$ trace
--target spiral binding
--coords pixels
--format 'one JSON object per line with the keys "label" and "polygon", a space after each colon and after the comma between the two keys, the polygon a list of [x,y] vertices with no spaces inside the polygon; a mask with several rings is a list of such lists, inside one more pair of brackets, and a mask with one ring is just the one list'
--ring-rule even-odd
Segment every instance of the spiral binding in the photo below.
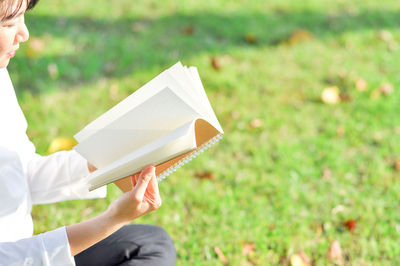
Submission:
{"label": "spiral binding", "polygon": [[222,139],[222,134],[218,134],[206,142],[202,144],[199,148],[195,150],[187,156],[178,161],[165,170],[160,174],[159,174],[157,178],[158,182],[160,182],[166,178],[168,176],[174,172],[185,164],[189,162],[193,159],[218,142]]}

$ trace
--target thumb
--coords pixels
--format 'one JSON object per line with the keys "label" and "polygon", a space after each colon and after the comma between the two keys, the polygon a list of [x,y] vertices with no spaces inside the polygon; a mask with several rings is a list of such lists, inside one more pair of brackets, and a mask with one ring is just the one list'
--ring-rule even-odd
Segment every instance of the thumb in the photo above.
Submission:
{"label": "thumb", "polygon": [[135,197],[136,198],[142,200],[146,191],[148,185],[153,176],[155,176],[155,167],[150,165],[145,167],[140,174],[139,178],[136,185],[132,190],[134,191]]}

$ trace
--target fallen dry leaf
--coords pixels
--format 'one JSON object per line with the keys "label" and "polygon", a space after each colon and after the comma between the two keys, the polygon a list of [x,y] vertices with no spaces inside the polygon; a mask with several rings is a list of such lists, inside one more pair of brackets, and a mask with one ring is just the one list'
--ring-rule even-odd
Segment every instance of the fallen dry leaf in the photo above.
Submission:
{"label": "fallen dry leaf", "polygon": [[389,83],[385,83],[379,86],[379,90],[382,94],[386,96],[391,94],[393,91],[393,85]]}
{"label": "fallen dry leaf", "polygon": [[338,126],[336,129],[337,136],[339,137],[343,137],[345,133],[345,130],[343,126]]}
{"label": "fallen dry leaf", "polygon": [[352,219],[348,220],[344,222],[343,221],[343,225],[351,232],[354,232],[356,227],[356,221]]}
{"label": "fallen dry leaf", "polygon": [[48,154],[63,150],[71,150],[77,143],[78,142],[74,139],[69,137],[57,137],[51,142],[48,150]]}
{"label": "fallen dry leaf", "polygon": [[376,100],[374,99],[378,99],[381,95],[381,92],[379,88],[374,90],[373,90],[370,95],[370,98]]}
{"label": "fallen dry leaf", "polygon": [[336,104],[340,102],[340,91],[338,87],[334,86],[333,87],[329,87],[324,89],[321,95],[322,102],[326,103],[327,104]]}
{"label": "fallen dry leaf", "polygon": [[343,260],[341,247],[339,242],[335,240],[334,242],[333,240],[330,246],[328,254],[328,258],[332,260],[335,260],[340,263],[338,264],[343,264]]}
{"label": "fallen dry leaf", "polygon": [[310,266],[311,264],[311,260],[306,256],[304,252],[300,252],[297,254],[293,254],[290,258],[290,262],[292,266]]}
{"label": "fallen dry leaf", "polygon": [[255,248],[255,244],[253,243],[245,243],[243,247],[242,251],[244,255],[248,256],[252,253],[254,252]]}
{"label": "fallen dry leaf", "polygon": [[350,102],[352,99],[350,95],[348,94],[342,93],[344,94],[340,94],[339,96],[341,101],[344,102]]}
{"label": "fallen dry leaf", "polygon": [[217,245],[216,247],[215,245],[214,250],[218,256],[219,260],[225,265],[229,264],[228,263],[227,259],[221,250]]}
{"label": "fallen dry leaf", "polygon": [[330,169],[326,168],[325,167],[322,171],[322,176],[323,180],[327,181],[330,180],[330,179],[332,175],[332,173]]}
{"label": "fallen dry leaf", "polygon": [[195,178],[196,177],[200,179],[209,179],[211,180],[215,178],[214,174],[211,172],[205,171],[201,171],[203,172],[199,172],[195,174]]}
{"label": "fallen dry leaf", "polygon": [[306,30],[300,29],[298,29],[291,34],[289,38],[285,43],[285,44],[289,45],[293,45],[306,41],[308,41],[314,38],[313,34]]}
{"label": "fallen dry leaf", "polygon": [[252,33],[248,33],[247,35],[246,33],[245,39],[247,42],[252,44],[256,42],[257,40],[256,36],[254,36],[256,35]]}
{"label": "fallen dry leaf", "polygon": [[316,236],[319,237],[321,236],[324,231],[323,225],[321,224],[317,224],[316,229]]}
{"label": "fallen dry leaf", "polygon": [[362,78],[358,78],[355,83],[356,89],[361,92],[365,91],[367,88],[367,82]]}
{"label": "fallen dry leaf", "polygon": [[262,126],[262,122],[261,120],[257,118],[257,119],[252,120],[249,124],[250,128],[254,129],[259,128]]}
{"label": "fallen dry leaf", "polygon": [[216,70],[220,70],[221,68],[221,67],[220,63],[218,59],[214,57],[211,58],[211,63],[212,67]]}
{"label": "fallen dry leaf", "polygon": [[232,111],[231,113],[231,117],[234,119],[238,119],[240,117],[240,113],[237,111]]}
{"label": "fallen dry leaf", "polygon": [[193,34],[195,30],[196,29],[192,26],[187,26],[183,28],[182,32],[186,35],[193,35]]}
{"label": "fallen dry leaf", "polygon": [[400,158],[399,158],[395,159],[395,160],[393,164],[393,169],[396,171],[400,171]]}
{"label": "fallen dry leaf", "polygon": [[378,37],[382,40],[386,42],[388,42],[393,41],[393,37],[392,33],[386,30],[382,30],[378,31]]}

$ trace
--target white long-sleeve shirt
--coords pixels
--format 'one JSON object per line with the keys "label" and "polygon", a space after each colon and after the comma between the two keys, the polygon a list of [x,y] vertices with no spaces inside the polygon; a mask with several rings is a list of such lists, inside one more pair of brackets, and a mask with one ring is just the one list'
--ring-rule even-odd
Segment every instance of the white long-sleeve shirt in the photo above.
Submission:
{"label": "white long-sleeve shirt", "polygon": [[82,179],[89,174],[86,160],[74,151],[64,151],[55,153],[49,156],[41,156],[36,154],[34,145],[30,141],[26,134],[27,122],[20,108],[10,79],[6,69],[0,69],[0,265],[55,265],[59,266],[70,265],[75,265],[74,260],[71,255],[65,227],[38,235],[33,236],[33,225],[31,214],[32,204],[48,203],[66,200],[104,197],[106,193],[105,188],[89,193]]}

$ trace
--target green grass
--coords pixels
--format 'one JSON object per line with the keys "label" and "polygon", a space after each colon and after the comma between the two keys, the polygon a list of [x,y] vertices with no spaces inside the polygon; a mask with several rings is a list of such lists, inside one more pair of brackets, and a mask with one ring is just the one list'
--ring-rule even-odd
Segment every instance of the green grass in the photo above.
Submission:
{"label": "green grass", "polygon": [[[177,247],[179,265],[223,265],[213,248],[219,247],[231,265],[264,265],[287,264],[291,255],[303,250],[315,265],[335,264],[326,257],[331,241],[339,240],[345,261],[349,265],[387,265],[399,263],[400,214],[399,209],[400,173],[391,166],[400,155],[400,79],[398,73],[400,66],[400,50],[393,49],[393,43],[400,46],[400,3],[394,0],[316,1],[279,0],[275,1],[133,1],[81,1],[72,4],[64,0],[40,3],[26,18],[32,36],[31,43],[24,44],[9,67],[22,107],[29,122],[28,133],[41,154],[45,154],[51,140],[58,136],[72,136],[85,125],[176,61],[198,67],[205,87],[226,134],[221,143],[160,183],[163,205],[159,210],[134,222],[160,225],[170,233]],[[108,199],[68,202],[34,207],[35,234],[77,222],[102,212],[120,194],[115,187],[110,186]],[[334,84],[351,97],[351,101],[330,106],[320,101],[321,90]],[[314,38],[291,45],[282,44],[297,29],[307,30]],[[370,97],[372,91],[384,82],[392,83],[395,89],[392,94],[374,99]],[[357,92],[354,83],[361,76],[368,84],[367,92]],[[199,180],[194,174],[204,170],[215,174],[214,180]],[[378,37],[380,30],[388,30],[393,36],[393,41],[387,42]],[[255,250],[249,257],[243,254],[245,243],[255,243]],[[341,224],[350,218],[356,221],[355,231],[351,232]],[[219,72],[211,67],[210,57],[216,57],[222,66]],[[192,35],[182,34],[186,26],[195,28]],[[245,35],[257,36],[254,44],[246,42]],[[253,128],[249,125],[255,118],[261,121],[260,127]],[[332,210],[339,205],[345,206],[338,214]],[[54,68],[54,63],[58,72],[50,74],[47,67]],[[338,134],[337,129],[342,127],[344,134]]]}

